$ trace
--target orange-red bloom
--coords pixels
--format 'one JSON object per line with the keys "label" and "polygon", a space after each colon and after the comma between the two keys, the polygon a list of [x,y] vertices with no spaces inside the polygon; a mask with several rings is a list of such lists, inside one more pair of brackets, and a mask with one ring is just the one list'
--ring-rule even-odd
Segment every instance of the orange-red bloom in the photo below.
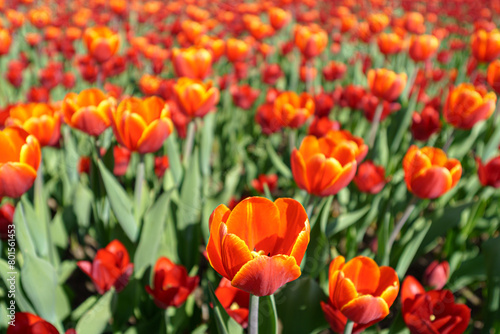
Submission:
{"label": "orange-red bloom", "polygon": [[245,41],[240,39],[231,38],[226,41],[226,55],[229,61],[234,62],[244,61],[247,57],[249,53],[250,49],[250,45]]}
{"label": "orange-red bloom", "polygon": [[455,127],[462,129],[471,129],[478,121],[485,120],[491,116],[495,109],[497,98],[494,92],[487,92],[484,87],[475,87],[473,84],[463,83],[450,91],[444,110],[444,117],[446,121]]}
{"label": "orange-red bloom", "polygon": [[489,32],[483,30],[475,31],[471,38],[471,45],[472,53],[478,62],[490,62],[495,59],[500,55],[500,32],[496,29]]}
{"label": "orange-red bloom", "polygon": [[431,199],[439,197],[457,185],[462,173],[462,167],[459,161],[455,159],[448,159],[445,152],[440,149],[431,147],[425,147],[421,149],[414,145],[412,145],[407,152],[403,160],[403,167],[405,175],[405,180],[408,190],[420,198],[427,198]]}
{"label": "orange-red bloom", "polygon": [[188,275],[186,268],[184,266],[175,264],[166,257],[160,257],[155,264],[154,270],[153,287],[149,286],[146,286],[146,290],[154,299],[156,305],[164,310],[170,306],[178,307],[182,305],[197,286],[200,278],[197,276],[192,277]]}
{"label": "orange-red bloom", "polygon": [[299,95],[292,91],[288,91],[280,94],[274,101],[273,108],[277,118],[281,123],[285,127],[297,128],[303,125],[309,117],[313,115],[315,108],[314,100],[308,93],[303,93]]}
{"label": "orange-red bloom", "polygon": [[82,91],[78,94],[72,92],[67,94],[64,99],[62,105],[62,110],[65,122],[72,127],[93,136],[98,136],[110,126],[111,122],[109,116],[109,112],[115,108],[116,103],[113,98],[109,98],[101,91],[94,88],[90,88]]}
{"label": "orange-red bloom", "polygon": [[487,70],[487,80],[489,84],[497,94],[500,94],[500,60],[497,59],[490,63]]}
{"label": "orange-red bloom", "polygon": [[358,170],[356,175],[353,180],[359,190],[363,192],[372,194],[376,194],[382,190],[385,185],[387,181],[385,175],[385,170],[383,166],[379,166],[375,165],[372,161],[367,161],[362,163],[358,166]]}
{"label": "orange-red bloom", "polygon": [[480,181],[483,186],[491,186],[495,188],[500,188],[500,155],[491,159],[485,164],[482,163],[481,159],[477,158],[476,160],[478,165],[478,176]]}
{"label": "orange-red bloom", "polygon": [[232,286],[230,281],[226,278],[222,278],[217,289],[215,290],[215,294],[221,304],[229,315],[245,329],[248,325],[249,306],[250,294]]}
{"label": "orange-red bloom", "polygon": [[10,325],[7,329],[7,334],[59,334],[58,330],[50,323],[38,316],[27,312],[15,312],[15,326]]}
{"label": "orange-red bloom", "polygon": [[394,269],[386,266],[379,267],[373,259],[359,255],[346,263],[344,256],[338,256],[331,262],[329,270],[329,303],[320,302],[333,330],[337,332],[342,332],[348,319],[355,323],[354,332],[357,332],[385,318],[389,313],[389,309],[397,297],[399,290],[399,279]]}
{"label": "orange-red bloom", "polygon": [[195,79],[183,78],[178,79],[174,86],[174,96],[181,112],[190,118],[199,117],[204,117],[206,114],[214,109],[219,100],[219,91],[216,87],[212,87],[212,82],[204,83]]}
{"label": "orange-red bloom", "polygon": [[173,130],[173,124],[170,118],[170,113],[168,105],[160,97],[150,97],[142,100],[138,98],[132,97],[123,100],[118,106],[116,111],[111,111],[109,116],[112,121],[113,130],[118,142],[130,150],[138,152],[142,154],[154,152],[158,150]]}
{"label": "orange-red bloom", "polygon": [[331,140],[337,145],[343,142],[347,141],[354,153],[356,160],[358,164],[365,158],[368,152],[368,146],[364,142],[364,140],[360,137],[355,136],[347,130],[336,130],[328,132],[326,136]]}
{"label": "orange-red bloom", "polygon": [[384,30],[388,25],[390,21],[389,17],[386,14],[382,13],[373,13],[368,16],[367,20],[369,24],[370,31],[375,34],[380,32]]}
{"label": "orange-red bloom", "polygon": [[212,54],[206,49],[198,47],[192,47],[185,49],[180,49],[174,48],[172,52],[172,60],[175,72],[180,77],[190,77],[188,78],[203,80],[208,74],[211,68],[212,62]]}
{"label": "orange-red bloom", "polygon": [[379,47],[380,52],[386,55],[394,54],[400,52],[403,46],[403,41],[399,35],[395,33],[382,33],[378,35],[377,39],[377,43]]}
{"label": "orange-red bloom", "polygon": [[428,59],[433,55],[434,55],[437,50],[439,46],[439,41],[436,37],[432,35],[428,35],[424,34],[425,35],[413,35],[410,42],[409,50],[409,54],[412,59],[416,62],[420,61],[424,61]]}
{"label": "orange-red bloom", "polygon": [[328,37],[325,31],[318,26],[314,24],[307,26],[298,26],[295,28],[294,37],[295,44],[306,58],[311,58],[316,56],[323,52],[328,43]]}
{"label": "orange-red bloom", "polygon": [[12,40],[9,31],[0,27],[0,56],[7,54],[9,51]]}
{"label": "orange-red bloom", "polygon": [[278,30],[282,28],[291,21],[291,17],[290,13],[289,13],[283,9],[278,7],[271,7],[268,11],[269,19],[271,24],[274,29]]}
{"label": "orange-red bloom", "polygon": [[41,153],[40,146],[35,136],[29,134],[23,129],[16,127],[8,127],[0,131],[0,147],[2,147],[2,153],[0,156],[0,198],[5,196],[13,198],[18,198],[32,186],[36,177],[41,158]]}
{"label": "orange-red bloom", "polygon": [[372,69],[368,71],[367,77],[369,86],[372,93],[376,96],[387,101],[393,101],[397,99],[401,94],[405,87],[407,82],[407,77],[406,73],[397,74],[393,71],[382,68],[377,70]]}
{"label": "orange-red bloom", "polygon": [[257,296],[264,296],[273,294],[276,290],[285,284],[298,278],[301,274],[300,266],[310,238],[310,227],[307,215],[301,204],[293,199],[285,198],[278,199],[274,202],[262,197],[251,197],[239,202],[232,211],[222,204],[213,211],[209,221],[210,236],[207,247],[207,255],[211,265],[218,273],[230,280],[233,286]]}
{"label": "orange-red bloom", "polygon": [[102,26],[98,27],[92,27],[86,29],[83,35],[83,41],[89,53],[96,61],[100,62],[104,62],[108,60],[118,51],[120,43],[119,36],[118,34],[114,32],[106,26]]}

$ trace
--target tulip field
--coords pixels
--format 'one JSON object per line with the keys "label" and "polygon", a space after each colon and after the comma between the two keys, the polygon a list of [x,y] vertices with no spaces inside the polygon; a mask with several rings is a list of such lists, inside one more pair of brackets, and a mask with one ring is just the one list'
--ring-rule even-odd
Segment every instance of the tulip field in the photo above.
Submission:
{"label": "tulip field", "polygon": [[412,334],[500,334],[500,83],[500,0],[395,1],[391,0],[260,0],[256,1],[160,0],[0,0],[0,333],[15,334],[183,333],[266,334],[351,333]]}

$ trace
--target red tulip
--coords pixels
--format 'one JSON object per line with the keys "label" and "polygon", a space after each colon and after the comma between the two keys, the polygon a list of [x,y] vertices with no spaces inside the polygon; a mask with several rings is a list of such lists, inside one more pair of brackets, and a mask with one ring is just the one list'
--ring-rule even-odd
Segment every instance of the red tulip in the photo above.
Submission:
{"label": "red tulip", "polygon": [[250,85],[243,85],[239,86],[233,85],[230,90],[234,104],[239,107],[246,110],[250,109],[260,94],[260,91],[251,87]]}
{"label": "red tulip", "polygon": [[495,188],[500,188],[500,155],[491,159],[484,165],[478,157],[476,160],[478,164],[478,176],[480,181],[483,186],[491,186]]}
{"label": "red tulip", "polygon": [[33,314],[26,312],[15,312],[15,326],[10,325],[7,329],[7,334],[59,334],[58,330],[51,324],[43,319]]}
{"label": "red tulip", "polygon": [[308,129],[308,135],[312,135],[318,138],[326,136],[328,132],[333,131],[340,130],[340,123],[337,121],[332,120],[327,117],[315,117],[311,123]]}
{"label": "red tulip", "polygon": [[223,277],[220,282],[218,288],[215,290],[215,294],[222,305],[228,314],[245,329],[248,325],[249,305],[250,295],[249,293],[234,287],[231,285],[231,281]]}
{"label": "red tulip", "polygon": [[320,92],[320,93],[314,96],[315,110],[315,115],[319,117],[328,117],[328,116],[334,105],[334,101],[330,94],[324,92]]}
{"label": "red tulip", "polygon": [[264,193],[264,184],[266,184],[268,188],[271,193],[275,190],[277,186],[278,178],[277,174],[269,174],[271,175],[260,174],[257,179],[252,180],[251,184],[254,189],[258,192],[262,194]]}
{"label": "red tulip", "polygon": [[431,135],[439,131],[441,127],[441,123],[439,113],[437,110],[430,106],[428,106],[423,109],[421,113],[415,112],[413,113],[412,118],[411,130],[413,137],[417,140],[424,141],[428,140]]}
{"label": "red tulip", "polygon": [[167,156],[161,156],[159,157],[155,157],[155,163],[154,170],[157,177],[159,178],[163,177],[163,176],[165,172],[169,167],[169,160]]}
{"label": "red tulip", "polygon": [[270,85],[274,85],[280,77],[281,78],[284,74],[279,64],[267,64],[269,65],[265,65],[265,66],[262,73],[262,81],[267,84]]}
{"label": "red tulip", "polygon": [[358,166],[358,170],[356,175],[353,180],[359,190],[366,193],[375,194],[381,191],[387,182],[385,176],[385,171],[384,167],[375,165],[372,161],[365,161]]}
{"label": "red tulip", "polygon": [[450,269],[449,264],[446,260],[440,263],[435,260],[425,269],[423,280],[425,284],[435,289],[440,290],[444,287],[448,280],[450,273]]}

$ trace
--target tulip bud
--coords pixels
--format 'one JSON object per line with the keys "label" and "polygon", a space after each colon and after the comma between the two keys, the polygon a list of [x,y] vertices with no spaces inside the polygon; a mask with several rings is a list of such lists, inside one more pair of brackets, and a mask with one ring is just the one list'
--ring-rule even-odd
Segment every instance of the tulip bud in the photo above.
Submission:
{"label": "tulip bud", "polygon": [[450,271],[449,263],[446,260],[440,263],[435,260],[426,268],[423,279],[424,283],[429,286],[435,289],[440,290],[444,287],[447,282],[449,277]]}

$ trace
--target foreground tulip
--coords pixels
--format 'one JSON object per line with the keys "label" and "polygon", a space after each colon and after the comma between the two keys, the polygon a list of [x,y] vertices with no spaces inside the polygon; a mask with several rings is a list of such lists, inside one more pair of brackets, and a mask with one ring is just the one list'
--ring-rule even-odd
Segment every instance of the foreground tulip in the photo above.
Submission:
{"label": "foreground tulip", "polygon": [[423,280],[426,284],[434,289],[441,290],[446,284],[448,280],[450,273],[450,267],[448,262],[444,261],[440,263],[436,260],[435,260],[429,264],[425,270]]}
{"label": "foreground tulip", "polygon": [[403,160],[403,167],[405,175],[405,180],[408,190],[420,198],[424,198],[433,199],[439,197],[454,187],[460,179],[462,172],[462,167],[459,161],[455,159],[448,159],[445,152],[441,149],[430,147],[424,147],[420,150],[417,146],[412,145],[407,152]]}
{"label": "foreground tulip", "polygon": [[91,278],[99,294],[103,294],[114,286],[118,292],[124,289],[128,282],[129,278],[133,272],[134,264],[130,262],[129,255],[127,250],[122,243],[117,240],[113,240],[104,248],[98,250],[92,262],[86,261],[79,261],[77,264],[80,269]]}
{"label": "foreground tulip", "polygon": [[497,98],[494,92],[488,92],[482,87],[476,87],[470,84],[463,83],[450,91],[444,109],[444,117],[446,121],[455,127],[462,129],[471,129],[478,121],[485,120],[491,116],[495,109]]}
{"label": "foreground tulip", "polygon": [[491,186],[495,188],[500,188],[500,155],[491,159],[485,164],[482,163],[481,159],[477,158],[476,160],[478,165],[478,176],[480,181],[483,186]]}
{"label": "foreground tulip", "polygon": [[474,33],[471,38],[471,45],[472,53],[475,58],[478,62],[490,62],[495,59],[500,55],[500,31],[496,29],[489,32],[483,30],[479,30]]}
{"label": "foreground tulip", "polygon": [[468,326],[470,321],[471,311],[466,305],[460,304],[455,304],[454,297],[451,291],[447,290],[433,290],[426,292],[421,284],[412,276],[407,276],[403,282],[401,292],[402,310],[403,318],[409,329],[412,334],[432,334],[436,333],[459,334],[464,333]]}
{"label": "foreground tulip", "polygon": [[359,190],[363,192],[372,194],[376,194],[381,191],[387,182],[385,176],[385,171],[384,167],[375,165],[372,161],[367,161],[362,163],[358,166],[358,170],[356,175],[353,180]]}
{"label": "foreground tulip", "polygon": [[142,100],[138,98],[133,97],[125,99],[120,103],[115,111],[110,112],[110,117],[112,121],[113,130],[118,142],[127,148],[131,151],[135,151],[142,154],[156,152],[163,144],[166,139],[172,132],[174,127],[170,117],[170,112],[167,104],[160,97],[150,97]]}
{"label": "foreground tulip", "polygon": [[313,136],[306,136],[300,146],[299,150],[294,149],[291,156],[291,161],[292,173],[295,181],[300,188],[305,190],[310,194],[318,196],[328,196],[333,195],[349,184],[355,175],[357,164],[353,142],[346,140],[337,143],[332,139],[327,136],[319,139]]}
{"label": "foreground tulip", "polygon": [[210,236],[207,247],[207,255],[211,265],[218,273],[230,280],[233,286],[257,296],[264,296],[273,294],[279,288],[287,283],[296,279],[301,275],[300,265],[309,242],[310,230],[309,220],[305,211],[301,204],[293,199],[285,198],[278,199],[274,202],[261,197],[251,197],[239,202],[232,211],[222,204],[213,211],[209,221]]}
{"label": "foreground tulip", "polygon": [[6,126],[15,125],[21,127],[37,138],[41,146],[52,146],[57,144],[60,137],[61,115],[46,103],[30,103],[28,104],[21,104],[14,107],[10,110],[10,118],[6,120]]}
{"label": "foreground tulip", "polygon": [[399,292],[399,279],[394,269],[386,266],[379,267],[373,259],[359,255],[346,263],[344,256],[338,256],[331,262],[329,270],[329,303],[321,303],[324,313],[332,328],[336,332],[343,332],[348,319],[354,322],[353,333],[357,333],[386,317]]}
{"label": "foreground tulip", "polygon": [[185,77],[202,80],[207,76],[211,68],[212,62],[212,56],[210,52],[203,48],[195,47],[191,47],[186,49],[180,49],[174,48],[172,52],[172,63],[177,76],[181,77]]}
{"label": "foreground tulip", "polygon": [[428,106],[423,109],[421,113],[415,112],[412,114],[412,118],[411,131],[413,136],[416,140],[425,141],[429,139],[431,135],[439,131],[441,127],[441,124],[439,112],[431,106]]}
{"label": "foreground tulip", "polygon": [[83,35],[83,41],[89,53],[96,61],[101,63],[106,61],[110,59],[118,50],[120,42],[119,35],[107,27],[103,26],[99,27],[92,27],[86,29]]}
{"label": "foreground tulip", "polygon": [[0,146],[2,150],[0,161],[0,198],[5,196],[13,198],[18,198],[30,188],[33,184],[37,175],[37,171],[41,160],[41,153],[40,146],[35,136],[29,134],[23,129],[16,127],[8,127],[0,132]]}
{"label": "foreground tulip", "polygon": [[36,315],[26,312],[15,312],[15,326],[10,325],[7,329],[7,334],[59,334],[58,330],[51,324],[40,317]]}
{"label": "foreground tulip", "polygon": [[109,116],[110,111],[114,109],[116,103],[113,98],[109,98],[101,91],[94,88],[82,90],[79,94],[73,93],[68,93],[64,99],[62,105],[62,110],[65,122],[72,127],[93,136],[98,136],[110,126],[111,122]]}
{"label": "foreground tulip", "polygon": [[367,77],[369,86],[372,93],[376,96],[382,99],[390,102],[396,100],[400,96],[406,85],[407,81],[407,77],[406,73],[397,74],[393,71],[382,68],[374,70],[372,69],[368,71]]}
{"label": "foreground tulip", "polygon": [[328,37],[325,31],[316,25],[312,25],[308,26],[298,26],[295,28],[294,37],[295,44],[300,50],[304,57],[308,58],[312,58],[318,55],[323,52],[326,47],[328,43]]}
{"label": "foreground tulip", "polygon": [[226,278],[222,278],[217,289],[215,290],[215,294],[221,304],[229,315],[244,328],[248,327],[249,306],[250,298],[250,294],[232,286],[230,281]]}
{"label": "foreground tulip", "polygon": [[154,299],[156,305],[164,310],[170,306],[178,307],[182,305],[197,286],[200,278],[197,276],[192,277],[188,275],[186,268],[180,265],[176,265],[166,257],[160,257],[155,264],[154,270],[153,287],[149,286],[146,286],[146,290]]}
{"label": "foreground tulip", "polygon": [[416,62],[420,61],[424,61],[428,59],[433,55],[434,55],[437,50],[439,46],[439,40],[435,36],[431,35],[427,35],[416,35],[412,36],[410,43],[409,52],[410,57]]}
{"label": "foreground tulip", "polygon": [[212,87],[211,81],[205,84],[201,81],[182,77],[178,80],[174,86],[174,96],[180,111],[189,118],[200,117],[204,117],[206,114],[214,109],[219,100],[219,91],[216,87]]}
{"label": "foreground tulip", "polygon": [[273,108],[278,120],[280,120],[283,127],[297,128],[303,125],[309,117],[314,114],[315,106],[313,98],[308,93],[303,93],[299,95],[294,92],[288,91],[280,94],[274,101]]}

